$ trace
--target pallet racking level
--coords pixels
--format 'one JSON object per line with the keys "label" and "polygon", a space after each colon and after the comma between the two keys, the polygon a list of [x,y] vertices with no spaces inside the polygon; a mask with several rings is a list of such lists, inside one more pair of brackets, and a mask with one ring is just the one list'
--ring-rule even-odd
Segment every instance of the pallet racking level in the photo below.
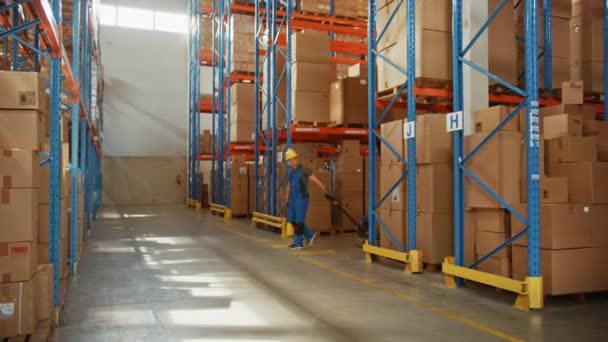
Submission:
{"label": "pallet racking level", "polygon": [[[50,95],[50,151],[41,152],[45,159],[40,166],[50,168],[49,190],[49,260],[54,266],[54,305],[57,310],[60,303],[60,226],[61,214],[60,199],[61,177],[61,120],[71,120],[71,156],[69,169],[72,189],[70,221],[71,225],[71,236],[68,261],[72,275],[77,272],[79,242],[77,233],[78,221],[78,187],[84,188],[84,229],[89,230],[97,214],[101,199],[101,174],[102,142],[101,131],[103,116],[103,71],[97,31],[98,27],[96,16],[97,0],[73,0],[68,3],[64,1],[64,9],[62,14],[62,0],[14,0],[0,2],[0,37],[3,58],[10,61],[11,71],[30,71],[39,72],[48,63],[50,79],[46,80]],[[64,116],[62,112],[71,112],[71,116]],[[83,175],[80,185],[78,175]]]}

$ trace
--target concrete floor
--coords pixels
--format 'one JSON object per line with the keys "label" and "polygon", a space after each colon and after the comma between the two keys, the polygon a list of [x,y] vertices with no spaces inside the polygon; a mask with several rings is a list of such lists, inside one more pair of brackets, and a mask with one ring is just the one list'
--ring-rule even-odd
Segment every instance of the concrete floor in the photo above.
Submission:
{"label": "concrete floor", "polygon": [[228,223],[204,211],[198,214],[183,207],[164,206],[105,209],[98,220],[80,265],[80,274],[71,280],[62,324],[55,332],[55,341],[170,341],[193,342],[362,341],[481,341],[506,340],[604,340],[608,332],[608,299],[600,296],[589,299],[586,304],[576,304],[569,298],[550,301],[544,311],[527,313],[511,308],[512,299],[508,294],[486,289],[449,289],[444,286],[441,274],[406,275],[399,267],[365,263],[354,236],[321,237],[315,247],[298,254],[285,249],[287,242],[275,234],[251,228],[247,220],[234,220]]}

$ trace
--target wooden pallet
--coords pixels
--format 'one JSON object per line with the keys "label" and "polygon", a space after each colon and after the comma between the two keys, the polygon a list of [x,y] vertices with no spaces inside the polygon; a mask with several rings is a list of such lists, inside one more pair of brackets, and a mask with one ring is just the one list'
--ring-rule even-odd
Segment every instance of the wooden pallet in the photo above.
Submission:
{"label": "wooden pallet", "polygon": [[489,85],[489,91],[492,93],[503,95],[517,95],[515,92],[501,84],[496,83],[498,84]]}
{"label": "wooden pallet", "polygon": [[341,124],[334,124],[328,127],[345,128],[367,128],[369,124],[365,123],[343,123]]}
{"label": "wooden pallet", "polygon": [[333,127],[331,126],[335,124],[335,122],[334,122],[312,121],[293,120],[292,123],[294,125],[301,126],[305,126],[324,127]]}
{"label": "wooden pallet", "polygon": [[[595,92],[589,91],[584,91],[583,96],[583,101],[587,103],[602,103],[604,100],[604,93]],[[551,93],[552,97],[561,101],[562,97],[562,88],[553,89]],[[544,90],[540,90],[539,93],[541,97],[549,97],[548,91]]]}
{"label": "wooden pallet", "polygon": [[44,321],[40,321],[36,329],[33,334],[23,335],[11,337],[4,338],[3,342],[48,342],[52,328],[50,320],[46,320]]}
{"label": "wooden pallet", "polygon": [[[452,80],[445,80],[426,78],[417,78],[415,81],[415,86],[419,88],[446,89],[452,89]],[[393,87],[378,91],[377,94],[377,100],[389,101],[399,94],[399,91],[403,84],[400,84]],[[424,96],[417,96],[417,103],[423,103],[436,102],[429,99],[429,97]],[[407,90],[404,90],[399,96],[398,101],[405,102],[407,99]]]}

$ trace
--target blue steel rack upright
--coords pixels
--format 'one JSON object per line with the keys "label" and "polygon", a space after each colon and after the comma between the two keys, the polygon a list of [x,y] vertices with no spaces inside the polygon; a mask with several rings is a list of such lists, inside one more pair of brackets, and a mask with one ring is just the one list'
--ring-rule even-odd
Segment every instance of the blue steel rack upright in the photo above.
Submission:
{"label": "blue steel rack upright", "polygon": [[200,164],[199,159],[201,147],[200,142],[200,108],[201,98],[200,93],[201,71],[201,47],[200,43],[201,31],[201,9],[200,0],[190,0],[189,3],[189,100],[189,153],[188,157],[189,165],[189,182],[188,205],[200,209],[202,200],[200,177]]}
{"label": "blue steel rack upright", "polygon": [[[543,308],[543,284],[540,269],[540,252],[539,239],[540,235],[539,202],[539,160],[540,128],[539,113],[537,48],[538,50],[537,4],[536,0],[525,0],[525,53],[526,85],[525,90],[512,85],[487,71],[467,59],[467,53],[491,23],[498,12],[504,8],[509,0],[502,0],[471,41],[464,46],[463,37],[463,0],[453,0],[453,43],[454,113],[459,113],[464,121],[463,68],[468,66],[506,87],[525,99],[476,147],[468,155],[463,154],[464,132],[460,130],[453,132],[454,152],[454,207],[455,257],[448,257],[443,264],[443,270],[448,285],[454,287],[462,285],[462,280],[466,279],[482,283],[516,293],[518,297],[515,306],[524,310]],[[466,167],[467,163],[511,120],[526,106],[526,164],[528,215],[526,219]],[[517,219],[526,224],[526,228],[471,265],[464,265],[464,181],[465,175],[481,187]],[[528,275],[524,282],[475,270],[474,268],[527,233],[528,240]]]}
{"label": "blue steel rack upright", "polygon": [[[363,248],[367,261],[371,262],[375,255],[406,262],[406,271],[413,273],[418,273],[422,271],[422,251],[417,250],[416,238],[409,238],[407,248],[397,239],[393,235],[387,225],[378,214],[378,210],[382,204],[400,184],[407,179],[408,189],[408,205],[407,218],[408,236],[416,237],[416,141],[415,137],[416,119],[415,77],[416,73],[415,52],[416,47],[415,36],[415,0],[400,0],[389,15],[386,26],[377,31],[376,25],[377,19],[377,0],[369,0],[368,5],[368,134],[368,182],[369,186],[368,201],[368,227],[369,237]],[[408,135],[407,140],[408,161],[377,132],[381,123],[407,88],[407,119],[404,124],[404,131],[409,130],[412,134]],[[377,46],[399,13],[398,11],[406,11],[407,23],[407,66],[405,70],[392,61],[378,50]],[[376,180],[378,176],[376,170],[377,141],[387,147],[391,154],[395,156],[406,170],[397,182],[393,184],[386,194],[382,194],[379,201],[377,197]],[[377,115],[377,104],[376,63],[378,59],[382,60],[396,72],[401,74],[407,78],[381,115]],[[377,224],[386,232],[386,234],[397,247],[399,251],[390,250],[377,246],[376,231]]]}
{"label": "blue steel rack upright", "polygon": [[[77,269],[78,245],[78,174],[84,174],[82,181],[86,187],[84,204],[85,208],[85,228],[90,229],[89,218],[95,218],[101,197],[101,151],[99,137],[94,134],[102,129],[90,124],[93,119],[98,119],[101,123],[101,94],[103,87],[101,72],[101,58],[96,33],[96,24],[92,20],[92,1],[73,0],[72,27],[73,61],[70,60],[61,40],[60,30],[62,23],[61,0],[24,0],[0,6],[0,16],[10,12],[12,21],[8,22],[4,21],[0,27],[0,38],[3,44],[3,57],[8,57],[9,37],[12,44],[11,71],[31,71],[40,72],[41,64],[41,57],[50,61],[50,111],[49,116],[50,138],[50,152],[41,152],[46,159],[41,163],[41,167],[49,167],[49,261],[54,267],[54,289],[53,298],[55,310],[55,321],[58,317],[60,301],[60,266],[61,176],[61,135],[62,105],[61,101],[62,79],[66,79],[67,89],[62,90],[69,96],[70,106],[63,106],[68,111],[71,106],[72,117],[70,174],[72,186],[71,234],[69,260],[71,273],[75,273]],[[92,67],[94,62],[98,68],[96,78],[99,83],[93,83]],[[92,102],[92,86],[96,86],[96,104]],[[99,114],[97,118],[92,117],[93,109]],[[30,42],[28,33],[34,31]],[[83,48],[78,48],[83,41]]]}

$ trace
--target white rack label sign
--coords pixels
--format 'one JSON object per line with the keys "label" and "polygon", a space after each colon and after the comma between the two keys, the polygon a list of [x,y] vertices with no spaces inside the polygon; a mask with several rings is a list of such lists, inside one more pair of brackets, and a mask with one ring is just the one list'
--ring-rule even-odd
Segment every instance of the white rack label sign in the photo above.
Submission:
{"label": "white rack label sign", "polygon": [[463,119],[463,113],[464,112],[461,111],[457,112],[449,113],[446,117],[446,128],[447,132],[450,132],[463,130],[464,126]]}
{"label": "white rack label sign", "polygon": [[392,203],[400,203],[400,193],[399,189],[394,189],[391,194],[391,197]]}
{"label": "white rack label sign", "polygon": [[279,163],[283,162],[283,153],[278,153],[278,154],[277,158]]}
{"label": "white rack label sign", "polygon": [[529,139],[529,143],[530,147],[537,148],[540,146],[540,124],[539,111],[538,107],[539,105],[538,101],[531,101],[530,118]]}
{"label": "white rack label sign", "polygon": [[0,303],[0,319],[11,319],[14,314],[15,303]]}
{"label": "white rack label sign", "polygon": [[403,126],[403,135],[404,140],[412,139],[415,138],[415,121],[407,122],[409,121],[404,121]]}

